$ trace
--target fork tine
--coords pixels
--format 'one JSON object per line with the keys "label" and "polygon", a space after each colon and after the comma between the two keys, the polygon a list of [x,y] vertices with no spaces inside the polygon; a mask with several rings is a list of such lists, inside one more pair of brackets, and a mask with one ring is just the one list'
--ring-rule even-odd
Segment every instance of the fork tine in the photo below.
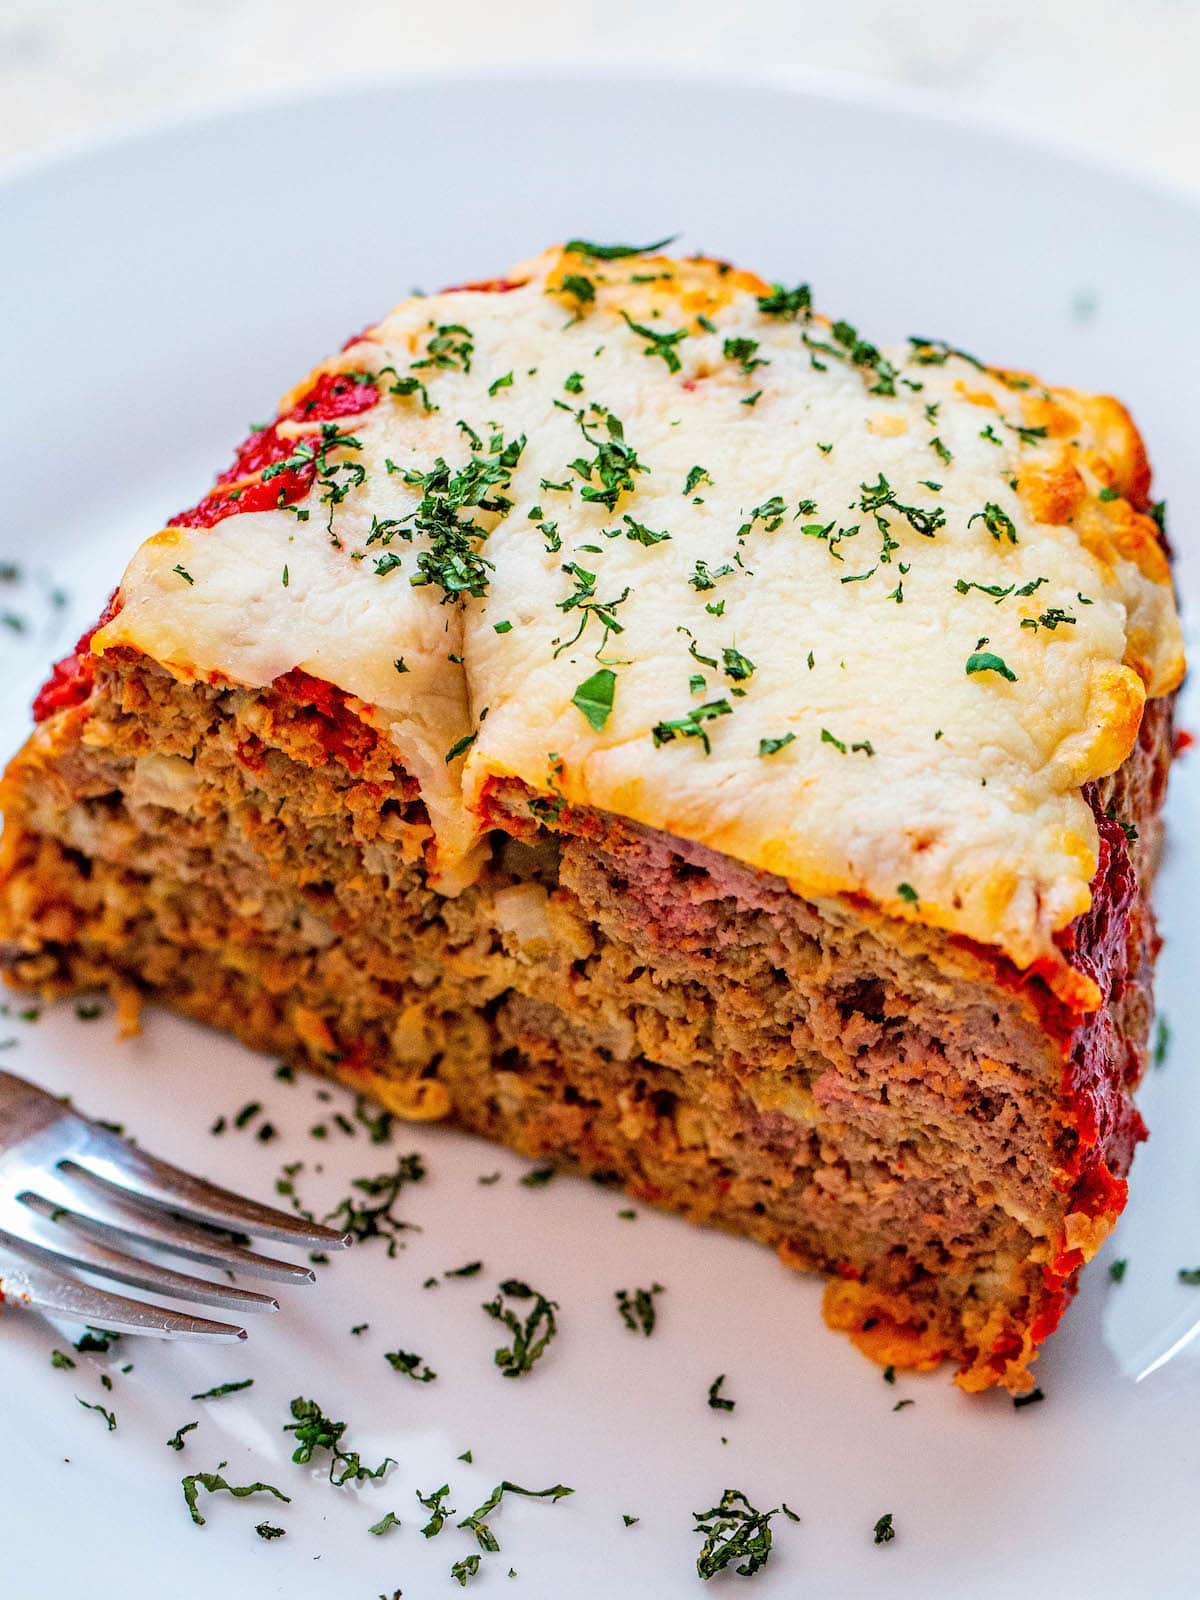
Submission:
{"label": "fork tine", "polygon": [[70,1320],[117,1331],[167,1338],[190,1338],[207,1341],[241,1341],[247,1337],[245,1329],[117,1295],[59,1272],[37,1260],[27,1243],[0,1231],[0,1291],[5,1305],[33,1309]]}
{"label": "fork tine", "polygon": [[141,1201],[137,1195],[72,1162],[63,1161],[57,1174],[99,1202],[109,1217],[82,1217],[88,1233],[102,1242],[116,1244],[151,1244],[201,1263],[220,1266],[259,1277],[300,1284],[316,1281],[311,1268],[256,1253],[225,1241],[207,1227],[163,1214],[161,1206]]}
{"label": "fork tine", "polygon": [[17,1197],[36,1215],[63,1231],[68,1237],[49,1246],[51,1253],[64,1265],[135,1287],[177,1298],[246,1311],[277,1311],[278,1301],[267,1295],[184,1273],[111,1247],[90,1237],[89,1218],[28,1191]]}
{"label": "fork tine", "polygon": [[[350,1243],[350,1236],[268,1206],[244,1198],[160,1160],[110,1134],[83,1155],[86,1164],[98,1156],[111,1162],[118,1169],[120,1185],[140,1198],[209,1225],[248,1232],[279,1240],[323,1248],[342,1248]],[[59,1170],[70,1170],[76,1164],[63,1162]]]}

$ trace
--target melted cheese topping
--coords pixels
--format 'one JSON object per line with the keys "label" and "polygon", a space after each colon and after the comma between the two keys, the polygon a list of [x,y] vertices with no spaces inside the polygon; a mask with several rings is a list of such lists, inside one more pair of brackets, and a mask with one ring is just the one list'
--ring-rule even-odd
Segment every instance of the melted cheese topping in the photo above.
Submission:
{"label": "melted cheese topping", "polygon": [[[486,784],[503,777],[679,835],[776,874],[826,906],[848,899],[997,946],[1021,966],[1053,956],[1053,933],[1088,907],[1098,836],[1080,785],[1113,771],[1133,748],[1145,698],[1177,686],[1184,664],[1167,563],[1147,507],[1148,472],[1136,429],[1116,402],[1043,386],[932,344],[882,353],[754,278],[716,263],[642,255],[605,261],[580,248],[551,251],[514,272],[504,292],[464,289],[407,301],[322,370],[376,374],[382,402],[323,436],[319,424],[284,427],[325,447],[324,472],[299,506],[232,516],[210,528],[170,528],[145,543],[124,575],[121,610],[92,646],[133,645],[177,672],[260,686],[295,666],[346,689],[390,736],[427,797],[445,887],[470,878]],[[454,519],[475,524],[452,561]]]}

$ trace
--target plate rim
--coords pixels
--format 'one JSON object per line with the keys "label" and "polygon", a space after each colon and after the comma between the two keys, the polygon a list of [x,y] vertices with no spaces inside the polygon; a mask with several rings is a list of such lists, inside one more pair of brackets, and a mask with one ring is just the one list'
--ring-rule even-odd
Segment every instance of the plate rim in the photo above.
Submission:
{"label": "plate rim", "polygon": [[529,63],[431,63],[364,73],[348,72],[255,88],[205,93],[176,106],[162,106],[0,157],[0,193],[56,176],[58,170],[110,156],[189,130],[199,134],[222,120],[287,111],[353,94],[425,87],[462,88],[514,84],[562,84],[564,77],[585,86],[737,91],[762,90],[841,108],[885,113],[1019,148],[1026,155],[1063,163],[1088,176],[1138,190],[1200,222],[1200,189],[1152,166],[1149,161],[1088,144],[1050,127],[1028,127],[1015,115],[978,107],[950,91],[873,78],[865,73],[800,64],[725,64],[717,62],[591,62],[569,55]]}

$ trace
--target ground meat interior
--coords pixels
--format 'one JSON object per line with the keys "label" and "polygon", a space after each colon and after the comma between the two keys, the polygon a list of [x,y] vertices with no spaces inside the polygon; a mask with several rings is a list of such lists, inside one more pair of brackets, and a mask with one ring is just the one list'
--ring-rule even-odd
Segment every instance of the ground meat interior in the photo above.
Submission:
{"label": "ground meat interior", "polygon": [[[447,1118],[526,1153],[620,1180],[634,1196],[767,1242],[789,1263],[830,1275],[826,1314],[880,1360],[922,1367],[952,1357],[966,1387],[1027,1387],[1035,1346],[1057,1319],[1080,1264],[1102,1241],[1109,1190],[1095,1204],[1080,1198],[1088,1172],[1119,1186],[1140,1128],[1128,1096],[1143,1068],[1154,935],[1145,892],[1152,868],[1170,714],[1149,713],[1139,749],[1099,798],[1139,822],[1138,881],[1103,1013],[1072,1034],[1045,993],[963,942],[860,910],[819,911],[778,880],[681,841],[598,813],[567,810],[512,784],[490,796],[490,861],[478,884],[450,899],[429,884],[430,829],[417,788],[384,738],[297,674],[265,693],[184,683],[133,655],[103,661],[87,701],[47,720],[8,771],[0,875],[0,937],[12,981],[50,994],[101,985],[152,996],[262,1048],[338,1076],[411,1118]],[[1072,1093],[1072,1050],[1106,1089],[1086,1127]]]}

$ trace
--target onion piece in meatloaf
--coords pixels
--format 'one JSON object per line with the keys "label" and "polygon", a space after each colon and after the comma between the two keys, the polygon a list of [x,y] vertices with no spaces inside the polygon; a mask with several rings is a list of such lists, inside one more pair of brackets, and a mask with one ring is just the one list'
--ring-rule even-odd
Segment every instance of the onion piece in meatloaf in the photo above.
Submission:
{"label": "onion piece in meatloaf", "polygon": [[619,1177],[631,1194],[770,1243],[788,1264],[827,1274],[826,1318],[881,1363],[922,1368],[953,1359],[965,1389],[1030,1387],[1030,1364],[1125,1203],[1128,1165],[1144,1129],[1131,1097],[1145,1065],[1156,939],[1149,899],[1183,658],[1167,557],[1138,432],[1116,401],[1044,386],[925,339],[885,352],[811,311],[808,295],[728,267],[571,242],[492,282],[404,303],[291,392],[204,498],[143,545],[97,626],[53,672],[1,791],[0,938],[10,982],[49,995],[107,986],[131,1006],[144,995],[344,1081],[411,1119],[446,1118],[533,1156]]}

